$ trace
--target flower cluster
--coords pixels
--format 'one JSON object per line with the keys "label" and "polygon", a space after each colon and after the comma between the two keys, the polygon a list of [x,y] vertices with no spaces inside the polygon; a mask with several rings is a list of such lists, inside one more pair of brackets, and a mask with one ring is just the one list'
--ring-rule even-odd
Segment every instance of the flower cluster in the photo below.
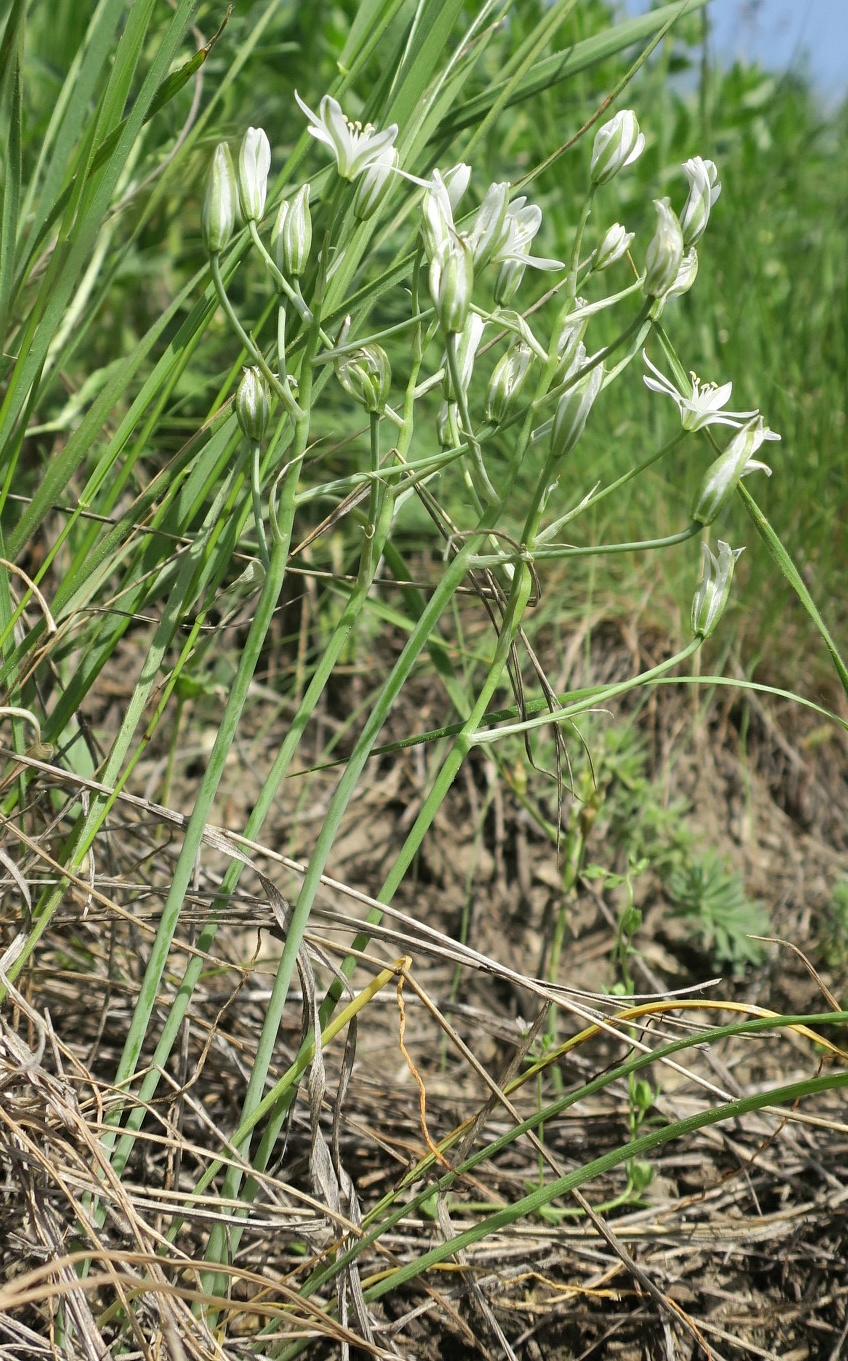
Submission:
{"label": "flower cluster", "polygon": [[[476,209],[459,214],[471,180],[471,166],[462,162],[421,179],[402,168],[396,124],[381,129],[349,119],[336,99],[325,94],[315,112],[295,93],[312,138],[331,152],[339,178],[354,185],[349,197],[335,195],[331,222],[366,223],[381,207],[392,185],[404,181],[421,190],[419,254],[432,303],[419,355],[439,332],[445,342],[440,368],[416,387],[416,396],[440,386],[443,398],[437,420],[438,440],[451,455],[468,454],[466,480],[480,503],[498,498],[483,460],[482,441],[515,419],[525,382],[538,359],[546,376],[526,412],[548,399],[557,401],[552,415],[525,423],[525,440],[549,439],[549,476],[580,441],[600,392],[639,353],[628,332],[595,356],[588,354],[584,337],[593,315],[616,302],[621,294],[589,303],[576,290],[627,258],[634,271],[634,234],[618,221],[607,227],[585,260],[580,258],[583,231],[596,196],[644,153],[646,138],[632,109],[620,110],[595,132],[589,165],[587,197],[569,272],[551,291],[565,290],[547,347],[533,334],[527,312],[509,310],[528,270],[564,271],[563,261],[532,252],[543,225],[542,209],[503,180],[490,183]],[[282,297],[277,330],[280,375],[277,379],[260,353],[246,366],[236,397],[235,412],[244,436],[256,445],[265,437],[275,394],[293,417],[299,409],[286,371],[286,307],[292,304],[305,324],[314,320],[301,291],[301,280],[308,280],[313,241],[309,183],[304,183],[280,201],[267,252],[258,233],[267,198],[272,149],[263,129],[247,128],[235,164],[226,143],[215,149],[203,203],[202,231],[219,291],[223,289],[218,258],[232,240],[238,218],[245,223]],[[729,410],[733,384],[705,382],[676,368],[673,382],[643,352],[646,386],[675,403],[685,434],[723,425],[734,432],[726,448],[708,466],[691,509],[692,526],[711,526],[746,475],[771,469],[755,457],[763,443],[779,439],[756,410]],[[654,200],[657,224],[644,252],[644,267],[631,289],[642,289],[645,330],[657,322],[667,303],[692,288],[698,273],[698,249],[722,189],[715,163],[696,155],[681,165],[689,191],[679,215],[668,196]],[[334,343],[319,331],[343,390],[370,414],[372,430],[387,418],[400,422],[389,405],[392,371],[387,353],[373,336],[360,345],[347,343],[348,320]],[[719,540],[717,555],[705,546],[704,576],[693,603],[692,624],[697,637],[708,638],[725,608],[738,551]],[[482,425],[477,430],[471,413],[472,379],[487,323],[511,337],[489,380]],[[346,238],[332,239],[332,227],[313,266],[326,283],[345,259]],[[556,533],[558,521],[542,535]],[[489,285],[479,283],[488,270]]]}

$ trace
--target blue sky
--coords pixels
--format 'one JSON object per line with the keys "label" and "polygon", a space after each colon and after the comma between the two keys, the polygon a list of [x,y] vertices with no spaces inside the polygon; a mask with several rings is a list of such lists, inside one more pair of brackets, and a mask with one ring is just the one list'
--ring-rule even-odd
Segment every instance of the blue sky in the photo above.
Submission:
{"label": "blue sky", "polygon": [[[713,26],[714,50],[721,60],[732,60],[737,57],[758,62],[769,69],[780,70],[802,66],[806,57],[815,82],[827,100],[839,99],[848,92],[848,0],[711,0],[710,10]],[[651,9],[650,0],[625,0],[624,8],[633,14]]]}

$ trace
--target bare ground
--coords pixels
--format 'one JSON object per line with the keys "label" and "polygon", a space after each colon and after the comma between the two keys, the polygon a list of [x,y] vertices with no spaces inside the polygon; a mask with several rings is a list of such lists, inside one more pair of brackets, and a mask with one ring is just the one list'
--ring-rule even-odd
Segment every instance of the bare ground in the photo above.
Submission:
{"label": "bare ground", "polygon": [[[673,911],[663,874],[648,869],[633,885],[643,918],[628,964],[638,993],[651,997],[641,1018],[615,1021],[616,939],[623,890],[588,877],[564,888],[568,833],[581,811],[566,795],[559,849],[540,824],[558,819],[557,783],[532,771],[518,746],[500,764],[475,754],[456,783],[390,913],[371,932],[354,988],[387,973],[360,1011],[352,1072],[339,1039],[324,1048],[325,1075],[301,1096],[243,1222],[216,1329],[191,1306],[209,1282],[197,1269],[213,1223],[235,1224],[218,1177],[201,1197],[188,1194],[235,1130],[280,950],[279,931],[338,777],[337,767],[289,781],[256,849],[210,834],[156,1003],[156,1039],[232,854],[248,860],[238,893],[226,905],[177,1045],[148,1108],[123,1181],[113,1179],[103,1153],[104,1124],[126,1101],[110,1087],[216,716],[216,696],[189,703],[170,787],[164,750],[152,750],[111,815],[86,872],[68,891],[0,1019],[0,1357],[260,1357],[302,1343],[312,1356],[386,1354],[424,1361],[475,1356],[528,1358],[837,1358],[848,1353],[848,1127],[843,1087],[691,1131],[646,1153],[650,1176],[616,1160],[571,1190],[383,1293],[387,1273],[627,1141],[722,1103],[845,1068],[844,1027],[729,1037],[683,1051],[678,1064],[645,1069],[651,1087],[637,1117],[627,1080],[609,1082],[456,1178],[443,1196],[421,1195],[464,1156],[508,1134],[520,1119],[604,1073],[631,1052],[766,1009],[791,1014],[836,1010],[848,991],[848,942],[838,938],[832,889],[848,872],[848,786],[845,735],[781,700],[665,688],[618,714],[642,737],[649,809],[670,810],[698,844],[718,846],[772,916],[764,961],[719,978],[708,948]],[[276,1042],[274,1078],[295,1060],[312,976],[322,997],[427,790],[438,748],[426,745],[375,758],[338,840],[310,933],[311,959]],[[290,717],[271,667],[254,695],[214,815],[221,833],[240,830]],[[38,898],[80,795],[62,771],[36,770],[23,823],[6,831],[5,854]],[[398,642],[386,637],[366,666],[353,660],[312,727],[307,762],[349,749],[358,710]],[[581,639],[570,654],[569,684],[612,678],[657,659],[661,645],[606,625],[595,632],[588,671]],[[629,841],[615,821],[624,769],[602,758],[595,769],[600,798],[582,860],[622,871]],[[315,1285],[314,1269],[392,1203],[398,1218],[362,1255],[342,1306],[332,1283]],[[391,716],[387,741],[443,722],[434,682],[422,675]],[[94,734],[107,735],[129,691],[131,668],[114,668],[89,719]],[[7,968],[27,928],[18,879],[8,874],[0,920]],[[555,987],[543,981],[560,912],[567,926]],[[543,1045],[552,1000],[558,1004],[554,1054]],[[613,718],[593,720],[591,743]],[[581,740],[570,734],[578,779]],[[536,1059],[534,1080],[515,1083]]]}

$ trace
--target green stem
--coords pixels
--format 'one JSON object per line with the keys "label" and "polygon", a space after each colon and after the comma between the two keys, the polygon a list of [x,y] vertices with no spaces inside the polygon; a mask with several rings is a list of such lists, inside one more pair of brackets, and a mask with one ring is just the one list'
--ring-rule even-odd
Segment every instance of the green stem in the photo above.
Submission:
{"label": "green stem", "polygon": [[483,746],[498,741],[503,737],[521,734],[552,723],[564,722],[588,710],[600,707],[612,699],[642,685],[653,681],[690,657],[700,648],[701,638],[695,638],[681,651],[665,661],[650,669],[626,680],[607,687],[556,710],[544,713],[539,716],[493,729],[482,729],[471,734],[470,743],[475,746]]}
{"label": "green stem", "polygon": [[[287,523],[289,540],[274,542],[267,571],[248,636],[239,658],[239,665],[185,834],[148,963],[115,1079],[115,1086],[124,1086],[132,1078],[150,1023],[185,897],[191,882],[202,839],[242,712],[277,604],[284,580],[293,513],[293,493],[289,491]],[[127,1117],[125,1133],[115,1147],[111,1162],[120,1177],[134,1142],[133,1133],[142,1123],[147,1104],[157,1089],[161,1068],[168,1056],[181,1018],[181,1008],[171,1008],[147,1076],[142,1082],[139,1100]],[[107,1150],[116,1145],[117,1128],[103,1139]],[[108,1121],[114,1126],[120,1118],[120,1111]]]}
{"label": "green stem", "polygon": [[257,225],[252,219],[248,224],[251,240],[261,257],[278,290],[290,301],[306,326],[310,325],[312,321],[312,314],[299,291],[293,288],[279,269],[259,236]]}
{"label": "green stem", "polygon": [[650,540],[611,544],[590,545],[581,547],[551,545],[518,554],[506,552],[499,555],[474,555],[469,563],[472,568],[493,567],[509,563],[555,559],[579,558],[665,548],[682,543],[702,532],[703,526],[694,522],[684,530],[672,535]]}
{"label": "green stem", "polygon": [[741,482],[737,488],[747,512],[770,554],[793,589],[807,612],[815,624],[830,654],[846,696],[848,696],[848,669],[801,576],[780,539],[746,487]]}
{"label": "green stem", "polygon": [[462,432],[467,440],[471,459],[471,473],[477,490],[488,504],[496,504],[499,498],[490,480],[482,458],[480,446],[474,435],[467,402],[467,395],[462,385],[457,351],[461,336],[453,332],[447,338],[447,356],[451,381],[463,428]]}
{"label": "green stem", "polygon": [[251,467],[251,497],[253,512],[254,524],[257,536],[259,556],[267,576],[270,566],[270,561],[265,531],[261,497],[261,445],[255,441],[252,448]]}
{"label": "green stem", "polygon": [[547,542],[578,515],[594,507],[608,496],[618,490],[675,448],[683,439],[687,432],[681,430],[660,449],[607,486],[589,496],[578,505],[536,535],[536,545]]}
{"label": "green stem", "polygon": [[281,382],[270,368],[263,354],[252,338],[244,329],[228,297],[221,273],[219,254],[212,254],[210,258],[210,266],[214,285],[221,305],[233,330],[240,341],[243,348],[257,366],[292,418],[296,421],[304,419],[304,413],[300,405],[294,398],[288,385]]}

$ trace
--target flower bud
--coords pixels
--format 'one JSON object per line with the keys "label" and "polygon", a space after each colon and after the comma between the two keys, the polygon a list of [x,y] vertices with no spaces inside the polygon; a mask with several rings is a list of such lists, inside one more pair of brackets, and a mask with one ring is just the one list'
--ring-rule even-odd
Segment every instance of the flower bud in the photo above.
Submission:
{"label": "flower bud", "polygon": [[389,146],[383,149],[378,158],[369,165],[359,178],[353,206],[354,216],[361,221],[367,220],[375,213],[386,196],[399,161],[399,153],[395,147]]}
{"label": "flower bud", "polygon": [[649,244],[646,255],[646,273],[644,289],[647,296],[657,298],[663,296],[675,283],[683,258],[683,240],[678,220],[670,205],[668,197],[653,202],[658,214],[658,223],[654,236]]}
{"label": "flower bud", "polygon": [[640,132],[635,113],[631,110],[622,110],[601,127],[595,136],[590,166],[590,177],[594,185],[606,184],[624,167],[633,163],[640,156],[645,145],[645,136]]}
{"label": "flower bud", "polygon": [[239,426],[244,436],[254,442],[259,442],[264,438],[269,418],[269,390],[267,382],[257,366],[245,367],[235,398],[235,410]]}
{"label": "flower bud", "polygon": [[506,233],[505,228],[510,186],[508,182],[491,183],[468,235],[475,269],[480,270],[490,260],[504,240]]}
{"label": "flower bud", "polygon": [[281,204],[272,234],[272,247],[278,268],[287,277],[297,278],[306,270],[312,242],[312,227],[309,206],[310,186],[305,182],[291,200],[284,200]]}
{"label": "flower bud", "polygon": [[485,412],[487,421],[499,426],[512,413],[527,375],[532,357],[532,351],[526,343],[520,341],[513,344],[500,359],[492,374],[487,394]]}
{"label": "flower bud", "polygon": [[268,138],[263,130],[249,127],[241,143],[238,166],[238,190],[241,215],[245,222],[258,221],[262,216],[266,199],[271,156]]}
{"label": "flower bud", "polygon": [[691,289],[696,279],[699,265],[697,250],[693,247],[684,256],[674,282],[665,295],[666,300],[683,295]]}
{"label": "flower bud", "polygon": [[[483,319],[475,313],[469,312],[461,334],[456,341],[456,364],[463,395],[467,396],[477,352],[484,329]],[[444,363],[445,377],[443,388],[446,399],[453,402],[458,401],[458,396],[454,389],[452,372],[446,356]]]}
{"label": "flower bud", "polygon": [[704,571],[703,578],[693,600],[691,619],[693,633],[705,639],[710,637],[719,622],[727,604],[736,561],[744,549],[732,549],[725,541],[718,541],[718,556],[713,554],[706,543],[702,544],[704,555]]}
{"label": "flower bud", "polygon": [[[561,379],[570,370],[588,326],[589,316],[575,317],[575,313],[579,314],[586,305],[586,300],[581,297],[575,297],[573,311],[565,320],[556,341],[556,349],[558,357],[558,373]],[[585,357],[585,347],[583,353]]]}
{"label": "flower bud", "polygon": [[[560,399],[554,420],[551,441],[552,452],[557,459],[563,457],[573,449],[582,435],[588,416],[602,386],[604,375],[603,363],[599,363],[590,370],[567,390]],[[576,372],[585,365],[587,359],[585,348],[580,342],[571,371]]]}
{"label": "flower bud", "polygon": [[391,384],[391,369],[387,354],[379,345],[371,343],[338,360],[335,365],[336,376],[346,392],[365,407],[370,414],[379,414],[384,411]]}
{"label": "flower bud", "polygon": [[771,476],[771,468],[753,457],[765,440],[781,438],[765,426],[761,416],[757,415],[746,423],[734,436],[724,453],[709,466],[693,504],[692,520],[705,526],[711,524],[731,498],[743,475],[760,469]]}
{"label": "flower bud", "polygon": [[212,255],[218,254],[226,248],[232,236],[235,223],[237,191],[235,172],[228,144],[223,142],[216,147],[208,175],[202,213],[202,235],[205,248]]}
{"label": "flower bud", "polygon": [[505,260],[499,270],[494,289],[494,300],[500,306],[506,306],[511,302],[520,285],[525,273],[526,265],[516,260]]}
{"label": "flower bud", "polygon": [[592,259],[592,269],[597,272],[606,269],[623,257],[635,237],[635,233],[626,231],[622,224],[616,223],[608,229],[594,253]]}
{"label": "flower bud", "polygon": [[446,334],[462,331],[469,313],[474,279],[474,263],[471,250],[465,240],[452,232],[439,248],[431,263],[429,278],[430,291],[439,321]]}
{"label": "flower bud", "polygon": [[683,169],[689,181],[689,195],[680,219],[684,245],[688,247],[698,242],[706,229],[712,207],[720,195],[721,189],[717,168],[714,162],[696,157],[683,164]]}

